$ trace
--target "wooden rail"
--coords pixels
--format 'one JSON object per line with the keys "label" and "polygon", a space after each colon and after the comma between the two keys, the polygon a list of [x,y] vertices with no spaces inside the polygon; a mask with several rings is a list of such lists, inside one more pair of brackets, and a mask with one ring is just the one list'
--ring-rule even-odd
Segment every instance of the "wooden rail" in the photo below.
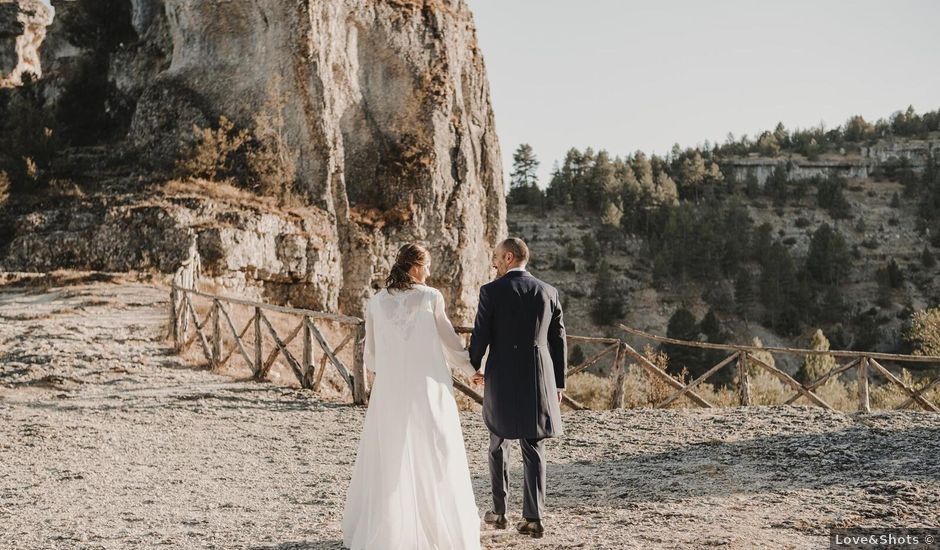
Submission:
{"label": "wooden rail", "polygon": [[[171,287],[170,330],[177,352],[187,351],[196,341],[213,369],[221,369],[237,352],[251,369],[255,379],[263,380],[280,355],[303,387],[318,391],[327,365],[332,365],[349,388],[355,404],[366,404],[369,391],[363,358],[366,326],[361,318],[339,314],[279,306],[212,294],[181,286],[175,282]],[[659,408],[667,407],[684,397],[700,407],[715,407],[694,390],[722,369],[735,368],[737,372],[739,403],[746,406],[752,404],[748,366],[765,369],[795,392],[784,404],[788,405],[803,397],[817,406],[831,410],[832,406],[813,391],[835,376],[856,368],[859,411],[870,412],[870,374],[875,371],[903,390],[908,397],[897,409],[903,409],[915,404],[929,412],[940,412],[940,408],[925,397],[927,392],[940,385],[940,377],[919,389],[911,388],[881,364],[881,360],[921,363],[940,363],[940,357],[839,350],[828,351],[791,348],[708,343],[675,339],[647,333],[621,324],[619,328],[626,333],[658,342],[703,349],[727,351],[731,353],[693,380],[685,384],[662,369],[621,339],[568,335],[567,342],[603,346],[579,364],[567,367],[567,377],[585,371],[606,359],[611,359],[612,388],[608,407],[623,408],[626,373],[625,363],[628,357],[649,374],[672,388],[674,392],[654,405]],[[825,355],[849,359],[812,381],[802,384],[783,371],[758,358],[754,353],[795,354],[806,356]],[[298,317],[297,325],[284,338],[265,315],[266,310]],[[318,327],[316,322],[332,322],[347,327],[348,332],[338,345],[332,347]],[[235,324],[227,306],[244,306],[252,309],[252,316],[240,331]],[[453,373],[454,387],[479,404],[483,404],[483,395]],[[212,302],[209,310],[201,320],[193,303],[193,297],[200,297]],[[565,405],[578,411],[589,408],[565,394],[562,398]],[[351,343],[353,362],[349,367],[337,355]],[[298,358],[288,348],[299,335],[302,340],[302,355]],[[233,345],[226,349],[223,335],[226,331],[231,334]],[[470,327],[457,326],[455,331],[465,336],[472,332]],[[321,351],[319,365],[313,360],[316,348]],[[265,334],[272,344],[265,349]]]}
{"label": "wooden rail", "polygon": [[[355,317],[296,308],[278,306],[211,294],[180,286],[175,283],[171,285],[170,326],[175,348],[178,353],[186,351],[195,341],[199,341],[202,351],[213,370],[221,369],[237,351],[252,370],[253,379],[264,380],[278,356],[282,357],[303,388],[318,389],[328,363],[334,367],[351,391],[354,404],[366,404],[368,397],[368,384],[363,359],[365,328],[363,320]],[[338,346],[331,346],[317,325],[318,321],[330,321],[344,326],[350,331]],[[266,310],[295,316],[299,321],[294,329],[284,338],[267,317]],[[241,330],[237,329],[227,306],[238,305],[251,308],[252,316]],[[192,302],[194,296],[211,300],[211,307],[201,321]],[[353,360],[350,370],[337,355],[351,340],[353,344]],[[294,356],[288,347],[298,334],[302,334],[302,354],[300,358]],[[229,350],[223,350],[225,331],[231,334],[234,343]],[[322,353],[318,372],[313,358],[316,347]],[[273,345],[265,357],[265,334]],[[252,334],[250,346],[246,340],[250,330]]]}
{"label": "wooden rail", "polygon": [[[791,404],[801,397],[805,397],[815,405],[832,411],[832,406],[812,391],[830,379],[852,369],[856,369],[858,407],[861,412],[870,412],[870,373],[874,370],[884,376],[889,382],[902,388],[909,398],[896,408],[903,409],[915,403],[927,411],[940,412],[940,408],[925,398],[924,394],[940,384],[940,377],[918,390],[911,388],[880,364],[877,360],[920,363],[940,363],[940,356],[920,356],[841,350],[818,350],[778,347],[761,347],[731,344],[718,344],[683,340],[655,335],[620,324],[619,328],[625,332],[657,342],[696,348],[727,351],[731,354],[684,386],[670,377],[678,391],[656,405],[664,408],[685,394],[702,407],[712,407],[710,403],[694,397],[693,389],[720,370],[732,364],[736,366],[738,377],[738,392],[741,405],[750,405],[750,384],[747,366],[754,365],[769,372],[797,392],[783,404]],[[825,355],[850,359],[846,363],[836,366],[809,383],[803,385],[786,373],[756,357],[756,352],[816,356]],[[650,363],[633,350],[632,354],[641,364]]]}

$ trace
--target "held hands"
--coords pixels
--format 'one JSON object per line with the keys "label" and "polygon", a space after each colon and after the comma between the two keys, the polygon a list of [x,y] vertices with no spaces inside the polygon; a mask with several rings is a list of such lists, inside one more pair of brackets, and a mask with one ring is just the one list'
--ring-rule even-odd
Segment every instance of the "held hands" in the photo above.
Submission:
{"label": "held hands", "polygon": [[558,389],[557,394],[559,404],[561,404],[563,400],[563,391]]}

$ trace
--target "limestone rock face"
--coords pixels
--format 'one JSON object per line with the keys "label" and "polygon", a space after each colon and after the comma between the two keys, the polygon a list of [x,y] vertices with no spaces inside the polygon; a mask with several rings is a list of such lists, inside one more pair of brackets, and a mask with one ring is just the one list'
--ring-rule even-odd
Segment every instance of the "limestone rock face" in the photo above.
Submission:
{"label": "limestone rock face", "polygon": [[[246,125],[272,94],[282,99],[288,123],[284,138],[298,152],[300,182],[313,203],[336,216],[343,269],[341,300],[345,310],[355,311],[369,293],[369,287],[381,279],[398,245],[414,239],[431,246],[436,262],[433,278],[464,316],[474,303],[478,286],[489,278],[489,251],[504,231],[504,204],[499,151],[482,58],[476,44],[471,15],[463,1],[411,1],[335,0],[293,3],[258,0],[239,2],[208,2],[196,0],[165,0],[164,13],[172,47],[171,63],[141,99],[131,127],[131,138],[146,147],[177,144],[190,129],[189,124],[167,130],[165,124],[174,114],[187,113],[183,120],[203,115],[212,120],[220,113]],[[144,0],[137,1],[134,9],[144,13],[158,12]],[[164,124],[162,132],[152,132],[154,119]]]}
{"label": "limestone rock face", "polygon": [[[127,0],[125,16],[138,40],[114,45],[109,54],[109,80],[135,104],[125,141],[159,161],[172,162],[182,143],[191,138],[193,124],[205,126],[224,116],[246,128],[273,98],[279,102],[284,118],[283,139],[297,155],[298,189],[310,204],[326,213],[324,233],[333,235],[338,273],[323,273],[318,292],[338,296],[339,309],[354,315],[385,275],[399,245],[414,240],[429,246],[433,254],[432,283],[446,294],[452,315],[466,319],[476,304],[478,286],[490,280],[489,258],[493,246],[505,235],[505,204],[500,157],[482,54],[477,46],[472,16],[464,0],[327,0],[287,2],[276,0]],[[51,51],[79,54],[54,24],[49,28],[50,64],[65,58]],[[288,235],[271,235],[293,263],[307,261]],[[262,231],[286,229],[267,225]]]}
{"label": "limestone rock face", "polygon": [[326,216],[315,208],[285,213],[248,204],[210,199],[193,194],[178,193],[174,196],[159,195],[143,200],[136,198],[124,202],[89,200],[73,207],[40,209],[20,219],[18,235],[9,245],[1,269],[13,271],[50,271],[64,266],[76,269],[115,272],[150,269],[172,273],[185,259],[190,246],[195,244],[201,260],[203,276],[212,280],[222,293],[321,310],[335,311],[338,307],[339,288],[333,283],[341,277],[337,239]]}
{"label": "limestone rock face", "polygon": [[45,38],[47,26],[52,22],[54,11],[50,5],[40,0],[0,0],[0,87],[8,87],[22,84],[23,74],[30,73],[36,77],[40,77],[42,73],[39,57],[39,48]]}

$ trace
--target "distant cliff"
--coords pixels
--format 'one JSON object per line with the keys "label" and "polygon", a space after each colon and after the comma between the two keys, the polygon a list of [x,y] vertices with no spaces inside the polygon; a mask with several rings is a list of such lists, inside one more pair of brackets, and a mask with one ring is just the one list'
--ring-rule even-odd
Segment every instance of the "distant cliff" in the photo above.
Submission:
{"label": "distant cliff", "polygon": [[743,157],[722,160],[720,163],[735,181],[742,183],[750,176],[754,177],[758,185],[762,186],[778,166],[785,170],[788,181],[819,177],[870,178],[886,163],[903,160],[907,162],[911,169],[917,172],[923,171],[931,157],[936,157],[940,151],[940,138],[912,139],[881,139],[872,144],[859,147],[857,151],[832,153],[816,159],[809,159],[800,155],[772,158],[762,157],[756,153]]}

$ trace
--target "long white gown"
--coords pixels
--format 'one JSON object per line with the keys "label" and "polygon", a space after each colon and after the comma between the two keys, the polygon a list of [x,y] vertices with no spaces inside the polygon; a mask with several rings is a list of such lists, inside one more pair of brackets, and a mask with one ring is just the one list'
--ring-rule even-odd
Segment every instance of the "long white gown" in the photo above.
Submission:
{"label": "long white gown", "polygon": [[468,354],[445,313],[443,295],[431,287],[417,285],[406,291],[381,290],[369,301],[365,317],[366,324],[365,365],[376,374],[359,446],[342,522],[344,545],[352,550],[479,550],[480,519],[474,497],[449,367],[473,374]]}

